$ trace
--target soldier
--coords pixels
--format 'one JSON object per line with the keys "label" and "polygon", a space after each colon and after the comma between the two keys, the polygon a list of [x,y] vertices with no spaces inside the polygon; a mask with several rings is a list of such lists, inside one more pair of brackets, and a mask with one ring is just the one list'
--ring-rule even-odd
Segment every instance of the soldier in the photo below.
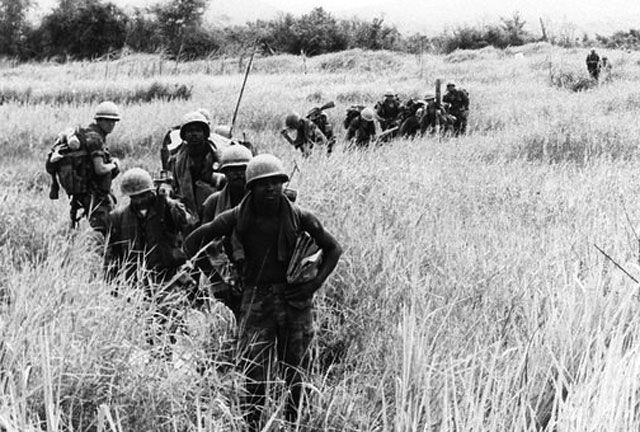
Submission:
{"label": "soldier", "polygon": [[73,195],[71,199],[71,214],[72,224],[78,221],[77,210],[83,209],[83,216],[87,216],[91,227],[104,235],[106,231],[108,215],[115,205],[115,200],[111,192],[111,182],[119,173],[119,160],[111,156],[106,145],[106,136],[112,132],[116,124],[120,119],[119,110],[113,102],[105,101],[98,105],[94,117],[95,122],[91,123],[87,128],[80,128],[76,133],[80,142],[85,146],[89,161],[89,174],[87,180],[86,193]]}
{"label": "soldier", "polygon": [[[105,260],[106,277],[112,280],[121,270],[128,280],[139,281],[145,288],[147,296],[159,302],[160,306],[155,315],[156,321],[163,327],[168,327],[170,342],[175,342],[175,332],[179,313],[174,304],[169,305],[167,299],[170,295],[176,295],[176,288],[164,286],[175,276],[187,259],[181,248],[183,235],[194,221],[183,205],[163,194],[157,192],[150,174],[142,168],[132,168],[124,173],[121,184],[121,192],[130,198],[129,203],[112,211],[109,215],[109,227]],[[195,281],[185,272],[177,282],[195,290]],[[149,342],[154,342],[152,337]]]}
{"label": "soldier", "polygon": [[180,130],[180,136],[184,143],[176,155],[173,164],[174,189],[177,196],[181,198],[188,211],[199,221],[202,206],[207,197],[221,187],[224,181],[224,175],[215,171],[219,162],[216,148],[208,139],[210,132],[210,127],[205,117],[198,111],[185,115]]}
{"label": "soldier", "polygon": [[362,110],[358,116],[352,119],[348,127],[346,138],[349,141],[354,143],[356,147],[360,148],[364,147],[368,147],[371,142],[376,140],[376,129],[374,119],[374,113],[372,108],[367,107]]}
{"label": "soldier", "polygon": [[[327,144],[327,154],[331,154],[336,141],[336,137],[335,137],[331,123],[329,123],[328,118],[326,114],[322,109],[318,107],[314,107],[307,115],[308,119],[317,126],[321,133],[325,136]],[[332,103],[331,107],[334,105]]]}
{"label": "soldier", "polygon": [[454,128],[455,136],[466,133],[466,129],[469,109],[469,99],[468,94],[465,89],[457,90],[455,84],[451,83],[447,83],[447,91],[442,99],[444,103],[449,104],[448,113],[455,117]]}
{"label": "soldier", "polygon": [[382,131],[398,126],[398,121],[402,112],[400,101],[392,89],[387,89],[384,95],[384,99],[376,104],[374,108],[380,122],[380,126]]}
{"label": "soldier", "polygon": [[[204,204],[202,223],[204,224],[212,221],[223,212],[237,206],[245,195],[246,183],[245,172],[247,165],[253,156],[250,150],[240,144],[234,144],[222,150],[220,170],[226,177],[226,184],[222,190],[215,193],[208,197]],[[239,320],[240,294],[233,280],[224,281],[226,271],[231,267],[228,257],[232,256],[231,238],[227,238],[223,241],[215,245],[208,251],[216,269],[212,274],[207,275],[213,286],[213,296],[224,304],[233,312],[235,317]]]}
{"label": "soldier", "polygon": [[[304,156],[309,156],[314,145],[323,145],[327,144],[327,139],[314,123],[308,119],[302,117],[298,114],[294,112],[287,115],[285,122],[286,128],[281,131],[281,133],[290,144],[301,151]],[[288,134],[287,129],[295,131],[296,135],[295,139],[291,139]]]}
{"label": "soldier", "polygon": [[599,78],[600,68],[600,58],[595,49],[592,49],[590,53],[586,58],[586,63],[588,71],[590,75],[596,82]]}
{"label": "soldier", "polygon": [[[312,297],[334,269],[342,252],[341,247],[332,235],[325,230],[315,215],[298,207],[289,201],[283,193],[283,187],[288,178],[281,161],[273,155],[263,154],[255,157],[249,162],[246,171],[248,193],[238,206],[219,215],[213,221],[195,230],[185,241],[185,252],[192,258],[206,244],[214,239],[234,235],[239,240],[232,253],[241,263],[240,272],[243,283],[239,331],[242,365],[247,376],[247,396],[243,398],[250,430],[259,430],[261,410],[265,403],[265,393],[269,367],[274,356],[283,364],[285,379],[289,391],[285,412],[288,420],[295,421],[302,394],[302,374],[308,363],[308,349],[312,335]],[[323,252],[323,259],[314,278],[305,283],[287,284],[287,269],[298,239],[308,234]],[[210,271],[210,262],[201,256],[196,263],[206,273]]]}
{"label": "soldier", "polygon": [[603,80],[606,82],[611,80],[612,66],[611,62],[607,59],[609,58],[603,56],[602,58],[601,67],[601,72],[603,76]]}
{"label": "soldier", "polygon": [[[162,169],[168,171],[172,171],[172,164],[174,161],[174,157],[183,142],[180,136],[181,125],[175,125],[168,130],[164,136],[161,148],[161,157]],[[211,125],[211,112],[205,108],[200,108],[196,111],[203,115],[210,127]]]}

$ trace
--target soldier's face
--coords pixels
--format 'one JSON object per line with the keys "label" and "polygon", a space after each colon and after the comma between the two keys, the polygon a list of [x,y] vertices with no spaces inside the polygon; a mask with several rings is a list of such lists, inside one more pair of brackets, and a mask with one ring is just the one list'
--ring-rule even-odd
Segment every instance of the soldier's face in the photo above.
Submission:
{"label": "soldier's face", "polygon": [[283,192],[284,187],[284,183],[282,179],[278,177],[269,177],[257,180],[251,185],[255,203],[261,208],[272,209],[279,204],[279,200]]}
{"label": "soldier's face", "polygon": [[235,187],[244,188],[246,181],[245,173],[246,169],[246,166],[239,166],[235,167],[224,168],[224,174],[226,178],[229,185]]}
{"label": "soldier's face", "polygon": [[185,126],[184,130],[185,140],[189,143],[199,143],[204,141],[205,137],[205,131],[203,127],[197,124],[190,124]]}
{"label": "soldier's face", "polygon": [[150,209],[153,204],[156,195],[154,191],[149,191],[136,195],[131,196],[130,199],[131,206],[139,213],[145,212]]}
{"label": "soldier's face", "polygon": [[115,127],[117,120],[107,119],[102,118],[97,120],[97,123],[101,130],[102,129],[105,134],[108,134],[112,132]]}

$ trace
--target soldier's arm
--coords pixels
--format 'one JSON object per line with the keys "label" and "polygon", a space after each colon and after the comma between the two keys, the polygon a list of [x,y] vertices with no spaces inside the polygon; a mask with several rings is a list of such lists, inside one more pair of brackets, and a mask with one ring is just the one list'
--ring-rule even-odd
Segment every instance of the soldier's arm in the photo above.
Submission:
{"label": "soldier's arm", "polygon": [[[213,240],[218,239],[224,236],[231,236],[236,223],[235,210],[230,209],[217,216],[214,220],[199,227],[186,237],[184,244],[184,250],[188,258],[192,259]],[[205,273],[210,273],[213,269],[207,255],[200,253],[196,260],[195,264]]]}
{"label": "soldier's arm", "polygon": [[208,197],[205,201],[203,205],[202,212],[202,223],[204,224],[213,221],[215,213],[215,210],[217,206],[218,198],[220,194],[218,193],[214,193]]}
{"label": "soldier's arm", "polygon": [[354,118],[349,124],[346,136],[346,140],[348,141],[354,138],[357,129],[358,119]]}
{"label": "soldier's arm", "polygon": [[109,162],[107,159],[107,154],[104,148],[104,140],[94,132],[89,132],[86,136],[86,141],[87,151],[91,158],[94,171],[97,175],[102,176],[110,173],[114,170],[118,168],[116,161]]}
{"label": "soldier's arm", "polygon": [[312,294],[319,289],[335,268],[343,251],[339,243],[322,225],[316,216],[306,210],[301,210],[301,226],[303,230],[309,233],[316,243],[323,250],[323,260],[315,279],[303,285],[307,285],[308,290],[307,294]]}
{"label": "soldier's arm", "polygon": [[186,209],[186,207],[180,202],[176,200],[166,197],[167,203],[171,217],[174,223],[180,232],[186,232],[192,227],[196,225],[197,221]]}

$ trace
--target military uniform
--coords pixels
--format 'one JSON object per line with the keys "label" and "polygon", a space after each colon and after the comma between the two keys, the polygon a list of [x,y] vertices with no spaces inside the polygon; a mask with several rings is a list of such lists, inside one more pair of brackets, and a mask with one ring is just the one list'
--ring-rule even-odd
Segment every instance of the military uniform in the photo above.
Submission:
{"label": "military uniform", "polygon": [[[109,233],[107,239],[107,251],[105,257],[105,267],[107,278],[112,279],[122,270],[128,281],[138,281],[144,287],[147,298],[157,304],[152,325],[156,327],[156,331],[151,331],[148,336],[149,343],[155,344],[155,340],[163,334],[167,335],[172,344],[176,342],[175,333],[182,325],[183,308],[195,300],[196,292],[195,284],[188,287],[165,286],[176,275],[181,266],[186,262],[186,257],[181,247],[183,234],[193,220],[182,204],[163,195],[156,194],[145,216],[141,215],[130,205],[116,209],[109,214]],[[167,345],[164,351],[165,355],[170,356],[171,350]],[[186,293],[183,288],[191,288]],[[139,276],[145,276],[139,281]]]}
{"label": "military uniform", "polygon": [[586,58],[586,63],[588,71],[590,75],[593,79],[598,80],[600,71],[600,58],[598,54],[593,49],[590,54]]}
{"label": "military uniform", "polygon": [[296,136],[293,144],[296,149],[300,149],[304,153],[308,153],[316,145],[323,145],[327,142],[327,138],[311,120],[305,118],[301,118],[296,128]]}
{"label": "military uniform", "polygon": [[469,98],[466,91],[453,88],[448,90],[442,99],[444,103],[450,103],[449,114],[453,115],[456,119],[454,123],[454,133],[457,135],[466,133],[469,105]]}
{"label": "military uniform", "polygon": [[114,176],[113,172],[103,175],[97,175],[93,166],[93,159],[97,157],[102,158],[105,164],[112,162],[110,154],[106,145],[106,135],[96,123],[92,123],[86,128],[79,130],[80,140],[84,141],[88,155],[89,177],[86,194],[77,194],[72,197],[72,218],[74,218],[74,208],[83,208],[92,228],[104,234],[106,230],[109,212],[114,208],[115,200],[111,192],[111,188],[112,180]]}
{"label": "military uniform", "polygon": [[201,215],[201,209],[206,199],[217,190],[217,185],[222,174],[214,173],[214,164],[219,162],[217,152],[213,149],[209,143],[204,154],[191,156],[189,152],[188,144],[183,144],[172,163],[175,194],[179,197],[191,214],[199,220]]}
{"label": "military uniform", "polygon": [[347,130],[347,135],[346,137],[348,141],[354,140],[355,147],[368,147],[371,141],[375,139],[376,131],[375,125],[373,121],[366,121],[359,116],[353,119],[352,119]]}
{"label": "military uniform", "polygon": [[375,111],[379,119],[382,132],[390,128],[397,126],[397,122],[402,112],[400,101],[396,96],[392,98],[386,98],[375,105]]}

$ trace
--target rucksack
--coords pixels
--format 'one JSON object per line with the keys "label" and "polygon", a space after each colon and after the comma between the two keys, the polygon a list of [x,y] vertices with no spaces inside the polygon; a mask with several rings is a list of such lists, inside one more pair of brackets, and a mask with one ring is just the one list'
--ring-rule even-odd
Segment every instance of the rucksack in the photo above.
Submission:
{"label": "rucksack", "polygon": [[47,157],[45,165],[46,171],[51,175],[52,181],[49,195],[51,199],[58,199],[60,186],[70,196],[79,194],[83,194],[87,192],[91,173],[90,161],[86,147],[86,141],[80,128],[68,129],[60,133],[57,137]]}
{"label": "rucksack", "polygon": [[346,116],[343,122],[344,129],[348,129],[350,124],[353,119],[358,117],[359,116],[361,111],[364,109],[364,105],[353,105],[346,109]]}

